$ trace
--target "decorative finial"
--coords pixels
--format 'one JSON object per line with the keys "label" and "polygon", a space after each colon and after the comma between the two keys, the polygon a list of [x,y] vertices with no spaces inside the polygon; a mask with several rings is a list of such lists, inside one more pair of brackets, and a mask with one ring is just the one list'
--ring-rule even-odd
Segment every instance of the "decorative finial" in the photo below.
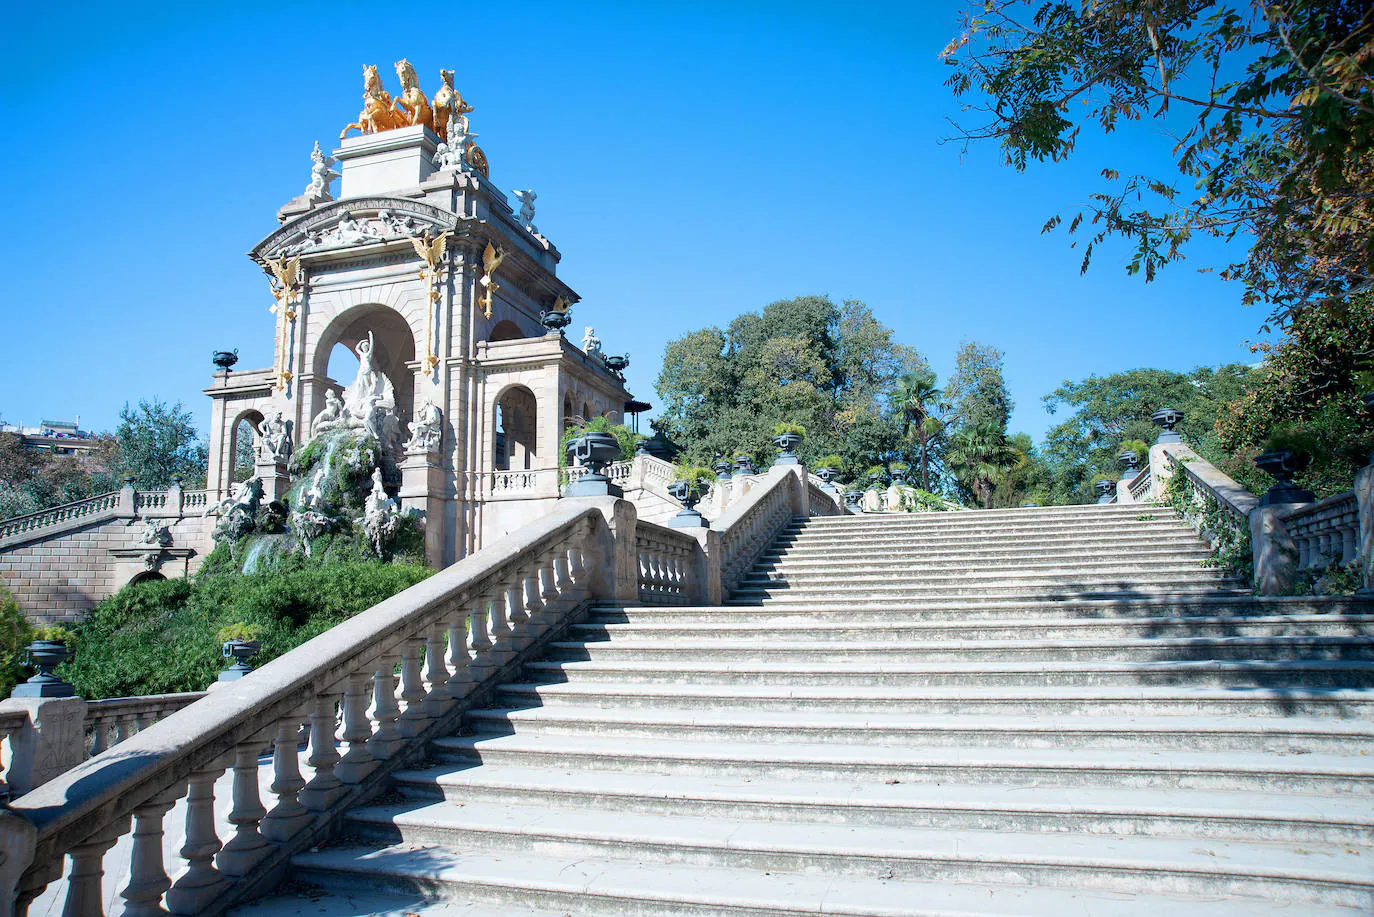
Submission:
{"label": "decorative finial", "polygon": [[308,202],[312,203],[333,201],[330,185],[340,174],[331,169],[337,160],[323,152],[318,141],[315,141],[311,157],[312,162],[310,183],[305,190],[304,194]]}

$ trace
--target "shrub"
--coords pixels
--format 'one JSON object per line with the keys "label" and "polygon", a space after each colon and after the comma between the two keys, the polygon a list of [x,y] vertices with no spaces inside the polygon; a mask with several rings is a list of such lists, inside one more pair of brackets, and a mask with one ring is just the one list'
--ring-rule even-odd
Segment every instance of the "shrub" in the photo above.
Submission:
{"label": "shrub", "polygon": [[183,579],[130,584],[97,605],[88,619],[76,629],[75,657],[58,670],[86,699],[203,690],[214,681],[222,663],[220,631],[236,626],[259,629],[262,648],[257,660],[263,664],[434,573],[424,566],[369,561],[241,575],[202,575],[193,582]]}
{"label": "shrub", "polygon": [[933,493],[916,488],[903,490],[902,501],[902,509],[908,512],[943,512],[950,511],[950,507],[945,500]]}
{"label": "shrub", "polygon": [[832,454],[821,457],[815,461],[815,466],[818,470],[827,468],[839,472],[842,467],[842,457]]}
{"label": "shrub", "polygon": [[8,591],[0,587],[0,696],[8,696],[15,685],[26,677],[26,673],[23,658],[24,649],[32,639],[33,631],[25,619],[17,603]]}
{"label": "shrub", "polygon": [[1118,449],[1118,453],[1132,452],[1142,461],[1149,455],[1149,445],[1143,441],[1133,439],[1121,442]]}
{"label": "shrub", "polygon": [[696,466],[684,464],[677,464],[674,468],[674,480],[692,483],[700,491],[704,491],[714,484],[716,480],[716,474],[713,469],[703,466]]}
{"label": "shrub", "polygon": [[216,635],[216,640],[222,644],[230,641],[248,643],[258,640],[262,633],[261,625],[248,625],[240,622],[221,628]]}
{"label": "shrub", "polygon": [[55,642],[70,644],[74,642],[75,636],[72,630],[60,624],[48,624],[35,627],[32,640],[38,641]]}
{"label": "shrub", "polygon": [[633,459],[640,440],[646,438],[634,432],[622,424],[614,424],[604,417],[595,417],[583,423],[575,423],[563,432],[558,445],[558,460],[560,468],[568,468],[569,464],[566,448],[570,440],[584,433],[591,432],[609,433],[615,437],[620,448],[620,460],[628,461]]}
{"label": "shrub", "polygon": [[806,432],[806,428],[802,425],[785,422],[781,422],[774,425],[773,430],[774,437],[786,434],[792,434],[800,436],[804,436]]}

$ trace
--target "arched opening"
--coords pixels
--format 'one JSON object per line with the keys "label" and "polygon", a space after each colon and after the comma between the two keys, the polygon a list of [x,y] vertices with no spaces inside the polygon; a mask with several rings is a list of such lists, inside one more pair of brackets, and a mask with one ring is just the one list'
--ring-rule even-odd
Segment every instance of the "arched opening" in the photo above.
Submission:
{"label": "arched opening", "polygon": [[565,430],[573,425],[572,401],[570,395],[565,395],[563,400],[562,419],[562,423]]}
{"label": "arched opening", "polygon": [[490,342],[496,342],[521,339],[527,337],[516,324],[509,320],[501,320],[493,329],[489,337]]}
{"label": "arched opening", "polygon": [[522,386],[514,386],[502,394],[497,402],[496,409],[494,439],[495,449],[494,462],[497,470],[529,470],[536,466],[537,404],[535,396],[529,389]]}
{"label": "arched opening", "polygon": [[581,417],[585,420],[589,420],[593,419],[592,410],[588,402],[584,401],[582,406]]}
{"label": "arched opening", "polygon": [[164,575],[155,571],[144,571],[134,576],[130,581],[130,585],[147,582],[158,581],[162,581],[166,579]]}
{"label": "arched opening", "polygon": [[[407,364],[415,361],[416,349],[414,334],[403,316],[389,307],[373,304],[356,307],[335,318],[322,334],[314,356],[314,371],[344,386],[353,382],[358,373],[357,345],[371,333],[374,341],[373,365],[389,379],[395,392],[397,415],[403,430],[412,418],[414,405],[414,373]],[[312,416],[324,407],[324,390],[323,386],[315,397]]]}
{"label": "arched opening", "polygon": [[231,441],[229,477],[229,483],[236,483],[248,480],[254,475],[256,460],[254,449],[256,427],[264,420],[262,414],[255,410],[243,412],[235,421],[231,433]]}

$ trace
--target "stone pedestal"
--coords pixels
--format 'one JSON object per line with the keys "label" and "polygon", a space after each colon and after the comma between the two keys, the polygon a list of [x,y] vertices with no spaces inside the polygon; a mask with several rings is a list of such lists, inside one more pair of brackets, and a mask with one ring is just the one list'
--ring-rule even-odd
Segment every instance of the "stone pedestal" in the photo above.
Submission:
{"label": "stone pedestal", "polygon": [[86,700],[78,697],[44,698],[12,698],[0,703],[0,709],[8,711],[20,710],[27,715],[26,723],[11,735],[11,759],[5,774],[13,797],[26,793],[81,763],[84,759],[84,725],[87,708]]}
{"label": "stone pedestal", "polygon": [[433,159],[439,140],[435,133],[421,125],[346,138],[333,155],[343,167],[340,200],[394,193],[399,190],[417,187],[436,171]]}
{"label": "stone pedestal", "polygon": [[1278,504],[1258,507],[1249,513],[1249,522],[1252,546],[1254,582],[1257,593],[1263,596],[1290,595],[1296,578],[1298,554],[1296,546],[1281,518],[1307,504]]}
{"label": "stone pedestal", "polygon": [[1168,483],[1174,472],[1172,464],[1164,446],[1173,444],[1158,441],[1150,447],[1148,459],[1151,476],[1151,484],[1150,495],[1153,500],[1160,500]]}
{"label": "stone pedestal", "polygon": [[876,490],[865,490],[863,500],[863,508],[864,512],[876,513],[883,511],[883,496],[881,492]]}
{"label": "stone pedestal", "polygon": [[255,465],[255,475],[263,481],[263,502],[282,501],[290,487],[290,479],[286,463],[270,459],[265,460],[259,457]]}
{"label": "stone pedestal", "polygon": [[1358,509],[1357,549],[1361,567],[1362,585],[1357,594],[1364,596],[1374,596],[1374,465],[1367,465],[1356,474],[1353,488],[1356,496]]}
{"label": "stone pedestal", "polygon": [[408,453],[401,465],[402,480],[399,495],[402,512],[415,511],[424,519],[426,560],[438,569],[443,567],[443,540],[440,522],[442,517],[444,476],[442,458],[438,452]]}

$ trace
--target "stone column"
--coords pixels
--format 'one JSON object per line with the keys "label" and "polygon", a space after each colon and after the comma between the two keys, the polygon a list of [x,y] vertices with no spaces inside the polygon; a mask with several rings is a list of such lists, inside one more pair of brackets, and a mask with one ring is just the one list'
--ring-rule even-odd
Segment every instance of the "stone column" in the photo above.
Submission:
{"label": "stone column", "polygon": [[18,698],[11,697],[0,704],[0,710],[22,710],[27,716],[26,723],[10,735],[11,758],[6,775],[12,796],[23,795],[85,761],[84,726],[87,709],[87,701],[78,697]]}
{"label": "stone column", "polygon": [[440,453],[436,451],[426,452],[408,452],[401,465],[402,480],[399,495],[403,511],[416,510],[425,521],[426,560],[438,569],[444,567],[443,522],[442,517],[445,474]]}
{"label": "stone column", "polygon": [[1298,565],[1298,554],[1296,545],[1282,520],[1284,516],[1307,505],[1303,502],[1256,507],[1249,515],[1255,588],[1258,594],[1264,596],[1286,595],[1292,592]]}
{"label": "stone column", "polygon": [[285,462],[278,461],[271,457],[258,456],[255,462],[255,475],[262,480],[263,488],[263,500],[267,502],[280,501],[284,498],[290,486],[290,477]]}
{"label": "stone column", "polygon": [[1165,444],[1158,441],[1149,448],[1149,466],[1151,474],[1151,484],[1150,495],[1153,500],[1158,500],[1162,498],[1164,490],[1173,474],[1173,468],[1165,448]]}
{"label": "stone column", "polygon": [[1353,488],[1357,499],[1358,513],[1358,529],[1356,539],[1356,549],[1360,564],[1362,576],[1362,585],[1357,594],[1364,596],[1374,596],[1374,464],[1363,467],[1356,475]]}

